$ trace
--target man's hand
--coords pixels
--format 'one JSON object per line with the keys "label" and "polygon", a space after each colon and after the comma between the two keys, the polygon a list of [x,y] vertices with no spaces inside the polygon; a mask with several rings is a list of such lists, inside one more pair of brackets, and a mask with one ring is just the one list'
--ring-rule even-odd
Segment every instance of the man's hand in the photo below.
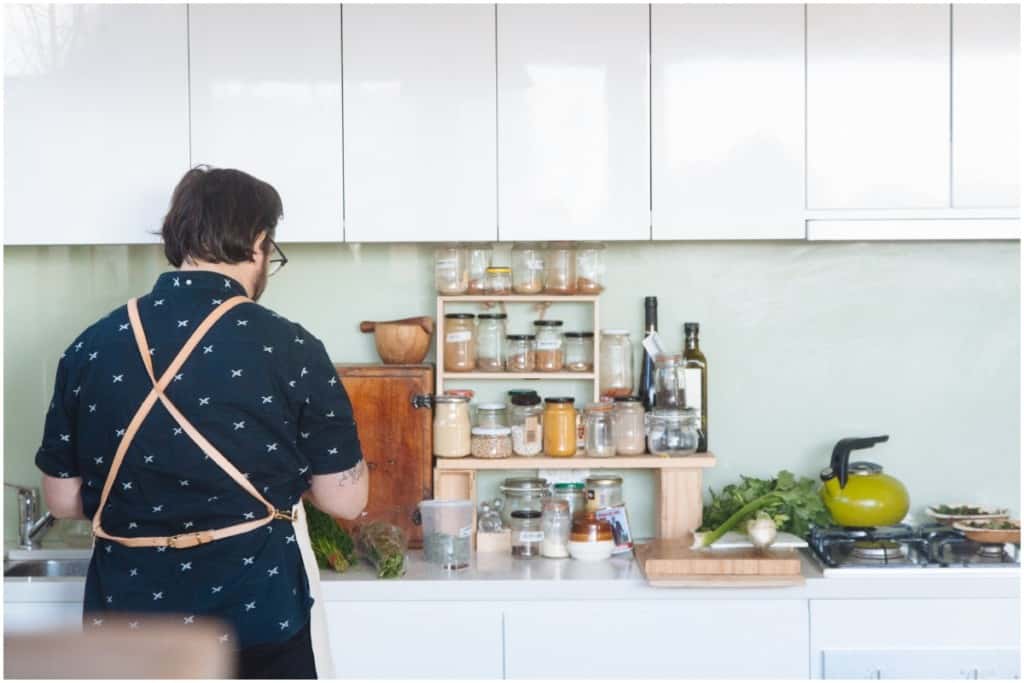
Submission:
{"label": "man's hand", "polygon": [[369,473],[365,461],[361,460],[353,467],[341,472],[323,475],[313,475],[309,498],[317,508],[334,517],[349,520],[356,519],[366,507],[369,487]]}

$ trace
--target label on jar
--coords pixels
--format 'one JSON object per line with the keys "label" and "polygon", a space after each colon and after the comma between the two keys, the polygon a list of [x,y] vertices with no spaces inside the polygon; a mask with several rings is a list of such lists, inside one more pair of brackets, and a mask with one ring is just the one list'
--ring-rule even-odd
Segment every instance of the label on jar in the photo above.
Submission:
{"label": "label on jar", "polygon": [[535,416],[530,416],[525,419],[524,426],[524,442],[528,444],[536,444],[541,442],[541,423],[539,418]]}
{"label": "label on jar", "polygon": [[537,543],[543,541],[544,537],[544,531],[520,531],[518,537],[519,541],[525,543]]}
{"label": "label on jar", "polygon": [[544,268],[544,264],[541,259],[533,258],[528,261],[526,265],[528,270],[535,271],[542,271]]}
{"label": "label on jar", "polygon": [[459,529],[458,534],[458,538],[469,538],[472,534],[473,528],[470,524],[470,526],[466,526]]}
{"label": "label on jar", "polygon": [[560,339],[544,340],[538,340],[536,343],[536,349],[539,351],[550,351],[562,349],[562,340]]}
{"label": "label on jar", "polygon": [[446,334],[446,341],[450,343],[458,343],[469,342],[472,338],[472,332],[468,330],[464,330],[460,331],[450,332]]}
{"label": "label on jar", "polygon": [[702,408],[702,397],[701,370],[697,368],[688,368],[684,369],[685,389],[685,403],[687,408],[695,408],[699,414]]}

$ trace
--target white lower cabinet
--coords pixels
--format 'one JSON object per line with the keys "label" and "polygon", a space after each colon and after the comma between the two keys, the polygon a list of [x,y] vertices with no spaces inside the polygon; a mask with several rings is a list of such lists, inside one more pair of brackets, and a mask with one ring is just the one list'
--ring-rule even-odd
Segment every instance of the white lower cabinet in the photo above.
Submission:
{"label": "white lower cabinet", "polygon": [[65,629],[81,629],[82,623],[82,602],[9,602],[4,604],[3,613],[3,626],[4,634],[19,633],[44,630]]}

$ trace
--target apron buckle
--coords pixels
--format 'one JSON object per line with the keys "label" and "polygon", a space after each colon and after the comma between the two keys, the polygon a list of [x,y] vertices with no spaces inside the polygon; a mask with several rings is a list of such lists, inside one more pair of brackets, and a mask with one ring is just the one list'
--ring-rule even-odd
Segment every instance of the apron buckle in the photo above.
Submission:
{"label": "apron buckle", "polygon": [[213,539],[208,532],[197,532],[195,533],[181,534],[169,537],[167,540],[167,545],[172,548],[177,549],[190,548],[207,543]]}
{"label": "apron buckle", "polygon": [[294,513],[290,511],[275,510],[274,512],[273,519],[278,520],[286,520],[293,523],[296,521]]}

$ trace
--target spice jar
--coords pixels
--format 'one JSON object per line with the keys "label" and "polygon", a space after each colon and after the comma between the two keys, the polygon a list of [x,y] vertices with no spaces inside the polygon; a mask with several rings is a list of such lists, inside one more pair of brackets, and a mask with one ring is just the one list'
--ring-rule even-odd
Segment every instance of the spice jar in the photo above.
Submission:
{"label": "spice jar", "polygon": [[582,482],[566,482],[553,484],[552,498],[563,500],[567,502],[570,516],[575,517],[584,512],[586,503],[585,486]]}
{"label": "spice jar", "polygon": [[567,501],[553,498],[543,501],[542,520],[542,527],[543,535],[541,553],[544,557],[553,558],[565,558],[569,556],[568,549],[568,542],[571,529],[572,518]]}
{"label": "spice jar", "polygon": [[477,244],[468,245],[466,250],[467,268],[467,293],[473,295],[479,295],[486,293],[486,271],[491,266],[492,250],[491,245]]}
{"label": "spice jar", "polygon": [[446,371],[453,372],[464,372],[471,371],[475,368],[476,360],[476,328],[474,323],[475,315],[470,313],[450,313],[445,315],[444,366]]}
{"label": "spice jar", "polygon": [[460,295],[467,293],[468,285],[467,256],[466,251],[460,244],[448,244],[436,248],[434,253],[435,261],[435,285],[438,292],[443,295]]}
{"label": "spice jar", "polygon": [[517,557],[530,558],[539,556],[544,535],[542,524],[542,512],[534,510],[516,510],[510,514],[511,540],[512,555]]}
{"label": "spice jar", "polygon": [[439,457],[463,457],[471,453],[471,441],[469,403],[469,399],[461,396],[442,395],[434,397],[433,446],[434,454]]}
{"label": "spice jar", "polygon": [[477,405],[476,427],[491,428],[508,427],[507,418],[506,405],[502,403],[487,403]]}
{"label": "spice jar", "polygon": [[476,368],[481,371],[492,372],[499,372],[504,370],[505,362],[505,342],[507,313],[482,313],[477,315],[476,346]]}
{"label": "spice jar", "polygon": [[648,445],[652,454],[663,456],[683,456],[695,454],[700,438],[700,421],[696,409],[656,409],[647,415],[647,429]]}
{"label": "spice jar", "polygon": [[535,347],[535,335],[522,334],[506,335],[506,370],[514,372],[533,372],[536,366]]}
{"label": "spice jar", "polygon": [[557,242],[550,245],[545,255],[545,293],[561,295],[570,295],[576,293],[576,261],[574,249],[571,243]]}
{"label": "spice jar", "polygon": [[576,246],[576,273],[577,293],[591,295],[599,294],[603,291],[604,269],[604,245],[599,243],[585,243]]}
{"label": "spice jar", "polygon": [[526,477],[506,478],[500,488],[504,497],[504,504],[502,508],[502,518],[505,525],[510,527],[511,521],[511,513],[520,510],[533,510],[539,513],[542,509],[542,501],[550,495],[547,481],[542,478]]}
{"label": "spice jar", "polygon": [[544,410],[541,406],[541,399],[536,393],[512,395],[510,399],[511,405],[509,409],[509,423],[511,428],[512,450],[516,455],[525,456],[533,456],[540,455],[543,450],[543,433],[542,426]]}
{"label": "spice jar", "polygon": [[628,330],[606,329],[601,332],[599,389],[601,396],[613,397],[631,395],[633,383],[633,351]]}
{"label": "spice jar", "polygon": [[512,294],[512,271],[510,267],[499,267],[493,266],[486,269],[486,278],[485,285],[486,293],[491,295],[502,296]]}
{"label": "spice jar", "polygon": [[512,455],[511,431],[508,427],[490,428],[474,427],[472,431],[471,440],[471,450],[473,457],[491,459],[506,458]]}
{"label": "spice jar", "polygon": [[659,409],[681,409],[685,407],[685,379],[682,358],[682,354],[665,354],[656,356],[654,374],[655,393],[654,406]]}
{"label": "spice jar", "polygon": [[576,454],[576,412],[574,406],[574,397],[550,397],[545,399],[545,407],[543,425],[544,452],[549,456],[560,457],[570,457]]}
{"label": "spice jar", "polygon": [[544,257],[542,247],[536,243],[514,243],[512,250],[512,288],[515,293],[527,295],[538,294],[543,290],[544,270]]}
{"label": "spice jar", "polygon": [[563,338],[561,331],[563,322],[559,320],[536,320],[534,324],[536,335],[536,370],[542,372],[557,372],[563,370],[564,360]]}
{"label": "spice jar", "polygon": [[616,476],[603,475],[586,478],[586,511],[592,512],[622,504],[622,477]]}
{"label": "spice jar", "polygon": [[610,402],[590,403],[585,410],[584,421],[584,427],[585,455],[589,457],[612,457],[616,454],[613,432],[613,406]]}
{"label": "spice jar", "polygon": [[594,336],[592,332],[564,332],[564,353],[565,369],[574,372],[592,372],[594,356],[593,351],[593,342]]}
{"label": "spice jar", "polygon": [[645,453],[645,412],[640,398],[634,395],[615,398],[613,418],[613,433],[615,441],[616,453],[620,455],[637,455]]}

